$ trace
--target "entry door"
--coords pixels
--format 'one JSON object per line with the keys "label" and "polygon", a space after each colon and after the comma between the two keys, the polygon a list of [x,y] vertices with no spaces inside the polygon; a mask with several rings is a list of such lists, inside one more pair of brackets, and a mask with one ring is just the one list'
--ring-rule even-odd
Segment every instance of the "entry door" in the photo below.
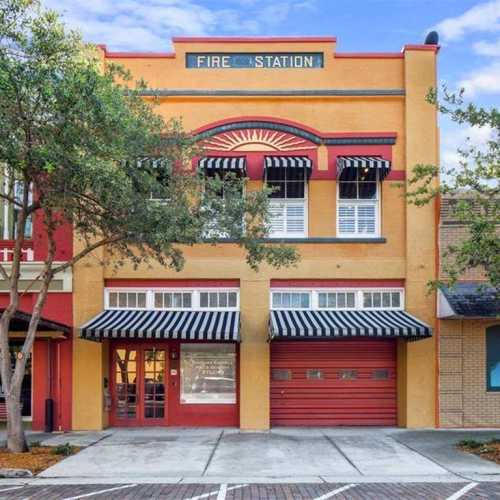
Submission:
{"label": "entry door", "polygon": [[127,345],[114,348],[112,358],[113,369],[112,392],[112,424],[118,426],[132,426],[165,425],[167,412],[166,405],[167,350],[163,347],[150,346],[140,347]]}

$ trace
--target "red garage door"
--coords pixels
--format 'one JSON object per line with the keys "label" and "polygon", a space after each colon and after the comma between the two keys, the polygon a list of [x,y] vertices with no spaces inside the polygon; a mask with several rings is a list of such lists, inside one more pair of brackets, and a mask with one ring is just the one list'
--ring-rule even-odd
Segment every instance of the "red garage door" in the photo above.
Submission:
{"label": "red garage door", "polygon": [[396,425],[397,413],[396,390],[396,344],[394,340],[371,340],[354,339],[348,340],[313,341],[276,341],[271,344],[271,425],[301,426],[338,425]]}

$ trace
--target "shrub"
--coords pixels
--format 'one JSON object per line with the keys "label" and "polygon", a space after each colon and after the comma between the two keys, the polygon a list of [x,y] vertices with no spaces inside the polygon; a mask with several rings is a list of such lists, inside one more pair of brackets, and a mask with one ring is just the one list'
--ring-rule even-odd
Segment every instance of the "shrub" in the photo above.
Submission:
{"label": "shrub", "polygon": [[52,450],[53,453],[58,455],[62,455],[66,457],[72,455],[74,452],[74,448],[69,443],[65,443],[65,444],[54,447],[53,452]]}

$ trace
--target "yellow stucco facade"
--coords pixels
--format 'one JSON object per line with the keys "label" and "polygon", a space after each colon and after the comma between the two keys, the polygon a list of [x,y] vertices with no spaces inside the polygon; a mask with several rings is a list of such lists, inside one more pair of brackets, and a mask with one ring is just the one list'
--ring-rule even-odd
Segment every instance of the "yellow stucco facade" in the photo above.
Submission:
{"label": "yellow stucco facade", "polygon": [[[435,323],[435,296],[427,293],[427,282],[436,276],[436,220],[434,203],[422,209],[408,205],[404,197],[406,180],[416,163],[436,163],[438,159],[438,133],[435,109],[425,101],[426,92],[436,84],[436,46],[408,46],[399,54],[337,54],[335,39],[239,39],[175,39],[173,54],[158,55],[103,52],[104,61],[122,64],[136,77],[141,77],[160,95],[156,109],[165,119],[180,117],[186,130],[195,131],[219,122],[229,123],[257,117],[280,124],[292,124],[302,130],[312,131],[322,138],[315,146],[318,175],[312,176],[308,186],[307,237],[295,243],[302,258],[296,267],[277,270],[264,265],[257,273],[246,266],[244,253],[235,244],[203,245],[183,249],[187,264],[179,274],[157,265],[135,269],[128,264],[117,270],[100,262],[103,255],[95,255],[78,264],[74,270],[74,325],[79,326],[103,310],[105,280],[127,279],[156,280],[239,280],[241,323],[241,341],[239,352],[239,422],[242,429],[268,429],[270,425],[270,344],[268,340],[269,295],[272,280],[401,280],[404,284],[406,311],[433,327]],[[336,146],[374,155],[370,141],[325,146],[325,138],[365,138],[393,137],[393,143],[385,146],[391,157],[393,177],[381,182],[380,237],[377,241],[339,241],[336,221],[337,183],[332,171]],[[415,342],[397,341],[397,391],[398,425],[410,427],[433,427],[436,423],[436,341],[435,337]],[[104,379],[109,377],[109,342],[95,343],[75,337],[73,353],[73,429],[102,429],[109,424],[105,403]],[[187,55],[193,53],[317,53],[323,55],[323,68],[244,68],[198,69],[186,67]],[[255,188],[262,182],[253,179]]]}

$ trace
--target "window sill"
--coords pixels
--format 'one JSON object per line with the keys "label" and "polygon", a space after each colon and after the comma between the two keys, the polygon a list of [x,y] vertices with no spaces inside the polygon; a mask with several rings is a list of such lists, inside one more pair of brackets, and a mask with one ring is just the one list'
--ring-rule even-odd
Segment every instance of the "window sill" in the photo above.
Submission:
{"label": "window sill", "polygon": [[[387,243],[386,237],[365,238],[327,237],[294,238],[278,237],[280,238],[266,238],[258,241],[265,243],[274,243],[281,244],[279,243],[314,244],[380,244]],[[216,244],[228,243],[233,244],[238,242],[234,239],[221,239],[216,242]]]}

